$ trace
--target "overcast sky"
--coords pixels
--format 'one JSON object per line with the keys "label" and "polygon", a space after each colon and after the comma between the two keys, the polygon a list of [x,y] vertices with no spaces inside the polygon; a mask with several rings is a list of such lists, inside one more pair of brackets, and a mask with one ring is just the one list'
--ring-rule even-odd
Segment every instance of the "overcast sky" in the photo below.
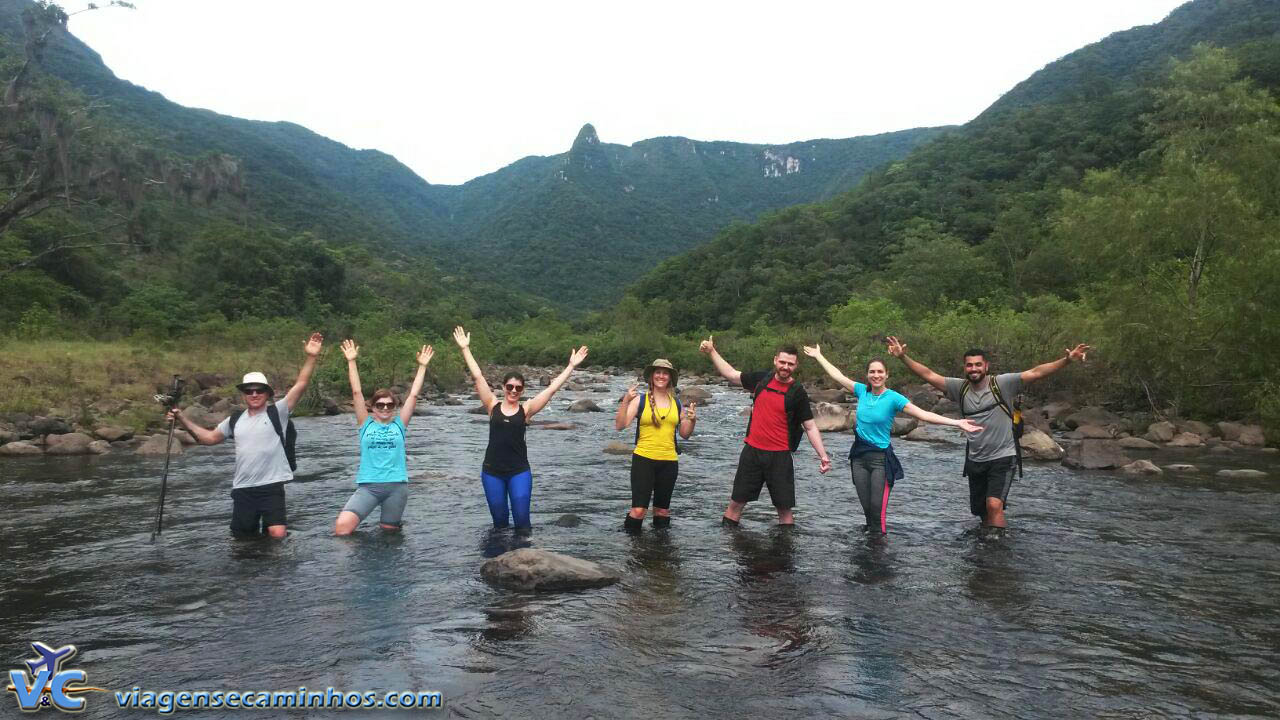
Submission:
{"label": "overcast sky", "polygon": [[[162,93],[175,102],[251,119],[292,121],[355,148],[375,148],[392,154],[430,182],[455,184],[498,169],[522,157],[565,152],[583,123],[592,122],[603,141],[624,144],[662,135],[762,143],[863,135],[921,126],[966,123],[1026,76],[1064,55],[1114,32],[1159,21],[1184,0],[845,0],[841,2],[726,2],[695,0],[634,2],[460,2],[293,0],[134,0],[137,10],[105,9],[73,16],[70,30],[100,53],[117,76]],[[66,0],[69,12],[85,4]]]}

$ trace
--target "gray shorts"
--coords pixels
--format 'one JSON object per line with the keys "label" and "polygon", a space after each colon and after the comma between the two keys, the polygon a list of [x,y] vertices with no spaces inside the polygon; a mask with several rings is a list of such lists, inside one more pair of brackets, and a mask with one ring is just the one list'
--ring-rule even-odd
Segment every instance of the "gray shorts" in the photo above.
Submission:
{"label": "gray shorts", "polygon": [[386,483],[361,483],[342,510],[355,513],[362,520],[370,514],[375,507],[381,506],[380,523],[398,527],[402,525],[402,515],[407,502],[408,492],[408,482],[388,482]]}

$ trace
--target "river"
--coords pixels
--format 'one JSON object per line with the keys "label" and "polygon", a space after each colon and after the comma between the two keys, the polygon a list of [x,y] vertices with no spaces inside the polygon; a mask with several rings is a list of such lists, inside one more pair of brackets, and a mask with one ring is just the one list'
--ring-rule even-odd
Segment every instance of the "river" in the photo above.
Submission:
{"label": "river", "polygon": [[[171,468],[164,533],[149,544],[162,461],[120,453],[101,457],[9,459],[0,464],[3,498],[0,645],[5,670],[21,668],[34,641],[79,647],[71,666],[85,671],[88,685],[115,690],[255,690],[440,691],[447,714],[460,717],[785,717],[1275,717],[1280,714],[1280,488],[1275,460],[1238,453],[1216,462],[1270,463],[1271,481],[1220,480],[1208,474],[1142,480],[1031,463],[1010,494],[1010,530],[1000,538],[977,534],[969,514],[959,444],[896,443],[908,474],[891,496],[888,538],[867,540],[848,473],[849,435],[825,434],[836,467],[824,478],[806,442],[797,455],[798,530],[780,532],[768,501],[750,505],[739,531],[719,527],[745,425],[746,394],[717,387],[682,458],[670,531],[621,532],[629,497],[628,459],[600,452],[609,440],[631,441],[632,430],[614,433],[611,413],[570,414],[569,401],[590,396],[610,411],[616,394],[562,393],[538,419],[578,422],[575,431],[529,430],[535,530],[527,541],[491,531],[478,476],[487,427],[464,407],[434,406],[410,425],[409,464],[413,481],[403,534],[387,534],[366,523],[349,539],[331,536],[333,520],[353,489],[355,436],[352,416],[299,419],[299,478],[288,487],[289,538],[280,541],[229,538],[231,447],[191,448]],[[621,568],[623,582],[601,590],[526,595],[489,587],[477,575],[485,557],[523,542]],[[108,694],[86,693],[87,718],[133,717]],[[300,711],[256,710],[252,717],[302,717]],[[202,711],[198,717],[244,717],[246,712]],[[5,693],[3,715],[17,716],[13,693]],[[565,513],[579,516],[577,527],[554,524]]]}

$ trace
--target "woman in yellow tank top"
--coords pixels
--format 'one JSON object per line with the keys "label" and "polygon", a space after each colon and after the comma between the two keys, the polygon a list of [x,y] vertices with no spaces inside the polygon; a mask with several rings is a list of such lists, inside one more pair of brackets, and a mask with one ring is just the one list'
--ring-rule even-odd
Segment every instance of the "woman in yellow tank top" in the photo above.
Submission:
{"label": "woman in yellow tank top", "polygon": [[670,526],[670,502],[678,472],[678,450],[676,444],[676,433],[686,439],[691,436],[696,420],[695,402],[681,408],[674,392],[678,373],[668,360],[658,359],[645,368],[644,378],[648,387],[646,394],[639,394],[633,385],[622,398],[615,417],[615,429],[620,430],[637,421],[636,447],[632,457],[631,474],[632,506],[623,523],[627,530],[639,530],[652,497],[654,508],[653,527],[665,528]]}

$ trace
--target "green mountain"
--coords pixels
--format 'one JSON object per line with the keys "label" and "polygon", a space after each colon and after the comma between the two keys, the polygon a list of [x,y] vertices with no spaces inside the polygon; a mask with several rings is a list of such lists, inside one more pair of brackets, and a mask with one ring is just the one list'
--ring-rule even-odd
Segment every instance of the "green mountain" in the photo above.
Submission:
{"label": "green mountain", "polygon": [[[524,158],[503,169],[458,186],[432,185],[384,152],[354,150],[292,123],[250,121],[174,104],[159,94],[115,77],[92,49],[62,30],[50,44],[41,64],[47,71],[105,108],[96,112],[153,151],[187,159],[224,155],[237,164],[233,201],[221,203],[205,215],[288,234],[306,231],[330,244],[369,248],[427,263],[461,285],[475,277],[503,299],[496,307],[525,306],[516,295],[556,308],[591,310],[619,297],[625,286],[663,259],[706,241],[731,221],[756,219],[764,211],[825,198],[853,187],[867,171],[896,159],[941,130],[919,129],[862,138],[812,141],[774,146],[658,138],[626,146],[602,143],[588,124],[566,154]],[[33,4],[24,0],[0,1],[0,35],[14,51],[23,43],[22,10]],[[171,208],[161,215],[185,218],[152,231],[178,234],[163,241],[179,253],[205,222]]]}

